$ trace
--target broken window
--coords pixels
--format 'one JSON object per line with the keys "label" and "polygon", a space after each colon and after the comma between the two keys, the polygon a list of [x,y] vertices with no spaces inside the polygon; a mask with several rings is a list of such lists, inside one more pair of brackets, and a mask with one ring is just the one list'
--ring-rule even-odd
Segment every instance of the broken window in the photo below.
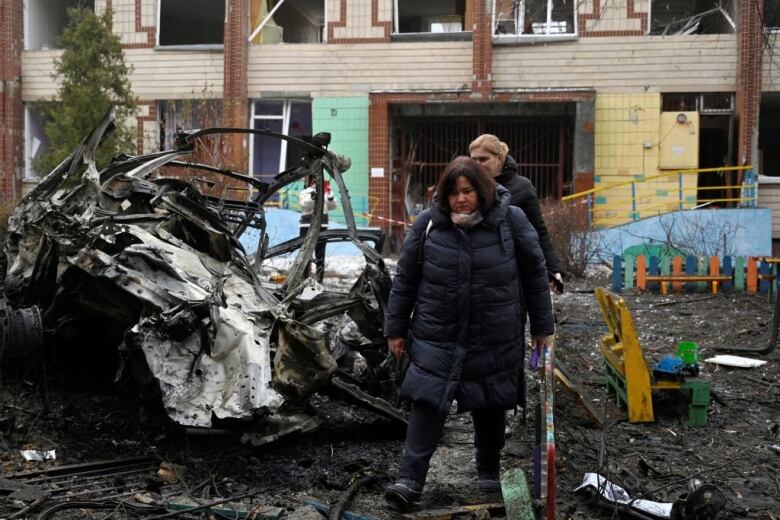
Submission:
{"label": "broken window", "polygon": [[697,111],[703,114],[729,114],[733,112],[734,108],[734,98],[733,93],[727,92],[715,92],[711,93],[666,93],[662,94],[662,98],[661,111]]}
{"label": "broken window", "polygon": [[[288,100],[257,100],[253,102],[251,123],[254,130],[269,130],[286,134],[291,136],[312,135],[312,125],[311,102],[307,100]],[[283,170],[296,165],[301,153],[300,149],[294,145],[274,137],[258,135],[250,135],[250,172],[254,177],[269,183],[273,181],[273,177]]]}
{"label": "broken window", "polygon": [[158,46],[214,45],[222,45],[223,41],[225,17],[225,2],[210,0],[159,0],[158,35]]}
{"label": "broken window", "polygon": [[575,13],[576,5],[576,0],[494,0],[493,9],[493,17],[494,35],[499,36],[505,35],[518,36],[547,36],[576,35]]}
{"label": "broken window", "polygon": [[651,9],[650,33],[660,35],[716,34],[732,33],[736,31],[736,2],[732,0],[652,0]]}
{"label": "broken window", "polygon": [[289,43],[320,43],[324,41],[325,16],[325,0],[252,0],[250,7],[250,18],[252,25],[250,41],[256,44]]}
{"label": "broken window", "polygon": [[434,0],[422,2],[415,0],[395,0],[395,33],[452,33],[470,30],[473,15],[472,6],[472,0]]}
{"label": "broken window", "polygon": [[52,2],[51,0],[26,0],[24,4],[25,46],[26,50],[44,50],[58,47],[58,40],[68,23],[67,8],[80,8],[94,10],[94,0],[68,0]]}
{"label": "broken window", "polygon": [[780,0],[765,0],[764,2],[763,23],[764,27],[772,31],[780,31]]}
{"label": "broken window", "polygon": [[24,177],[31,180],[39,178],[49,172],[39,172],[35,169],[34,160],[48,148],[48,140],[44,131],[44,123],[43,119],[35,109],[29,105],[25,105],[25,173]]}
{"label": "broken window", "polygon": [[175,135],[178,129],[206,128],[219,125],[222,121],[221,100],[217,99],[193,99],[191,100],[165,100],[159,101],[158,106],[160,133],[160,150],[169,149],[175,147]]}

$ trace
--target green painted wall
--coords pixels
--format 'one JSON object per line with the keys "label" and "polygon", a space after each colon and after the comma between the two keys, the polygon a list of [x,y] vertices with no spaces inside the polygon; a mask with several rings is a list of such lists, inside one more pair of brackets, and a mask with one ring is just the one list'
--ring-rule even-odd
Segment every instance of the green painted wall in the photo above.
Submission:
{"label": "green painted wall", "polygon": [[[367,96],[358,97],[323,97],[314,99],[312,105],[313,133],[330,132],[332,137],[330,149],[339,154],[349,157],[352,162],[351,168],[345,173],[344,178],[349,192],[356,221],[359,226],[368,226],[368,219],[362,214],[369,211],[368,192],[369,171],[368,160],[369,133],[368,124],[369,100]],[[288,190],[288,208],[298,209],[297,193],[301,186],[291,186]],[[331,222],[344,222],[342,209],[340,203],[338,208],[329,213]],[[340,196],[334,182],[332,186],[338,202]]]}

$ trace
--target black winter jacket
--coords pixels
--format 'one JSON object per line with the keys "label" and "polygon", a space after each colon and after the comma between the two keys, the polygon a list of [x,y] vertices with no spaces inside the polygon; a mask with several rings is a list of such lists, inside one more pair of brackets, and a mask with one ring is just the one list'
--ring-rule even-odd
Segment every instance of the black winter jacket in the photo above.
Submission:
{"label": "black winter jacket", "polygon": [[[401,387],[401,395],[415,402],[424,402],[446,413],[455,398],[460,411],[488,408],[510,409],[524,402],[520,382],[523,372],[524,350],[524,301],[528,307],[532,335],[552,335],[554,324],[544,259],[536,233],[522,211],[509,206],[509,192],[498,185],[500,203],[487,214],[482,222],[470,230],[464,230],[451,223],[450,217],[435,206],[419,215],[404,241],[386,312],[385,333],[386,337],[406,337],[410,364]],[[424,237],[429,219],[433,226]],[[421,256],[420,240],[424,240]]]}
{"label": "black winter jacket", "polygon": [[549,273],[565,273],[563,265],[554,249],[542,215],[538,197],[532,182],[527,178],[519,174],[517,163],[511,156],[507,156],[502,173],[494,179],[511,193],[511,205],[521,208],[537,233]]}

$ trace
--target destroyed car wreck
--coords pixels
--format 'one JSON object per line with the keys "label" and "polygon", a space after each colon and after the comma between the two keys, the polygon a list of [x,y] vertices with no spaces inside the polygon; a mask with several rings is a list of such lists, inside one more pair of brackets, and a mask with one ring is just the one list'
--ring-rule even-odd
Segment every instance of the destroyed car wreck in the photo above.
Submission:
{"label": "destroyed car wreck", "polygon": [[[262,444],[287,433],[314,429],[318,421],[306,404],[313,392],[330,387],[381,413],[403,421],[405,415],[389,403],[396,399],[395,363],[384,347],[382,326],[390,279],[381,255],[363,239],[381,246],[380,232],[357,230],[342,175],[350,161],[328,150],[329,134],[300,139],[264,130],[214,129],[178,132],[176,148],[141,156],[120,156],[98,171],[94,152],[115,127],[111,112],[70,156],[21,201],[10,218],[6,245],[7,271],[5,283],[6,315],[25,317],[17,326],[7,321],[2,333],[4,357],[39,356],[51,370],[76,352],[91,371],[108,371],[137,397],[144,410],[186,427],[221,427],[238,422],[248,442]],[[316,200],[312,225],[307,236],[269,248],[263,204],[284,186],[312,175],[322,187],[326,173],[338,185],[347,228],[319,233],[323,196]],[[199,142],[229,133],[254,133],[286,140],[303,151],[298,165],[277,175],[271,185],[231,170],[194,162],[194,152]],[[365,256],[365,268],[348,293],[328,291],[304,276],[318,240],[352,242]],[[251,186],[247,200],[233,200],[202,193],[194,180],[169,174],[178,168]],[[298,251],[284,281],[275,284],[259,276],[265,258]],[[238,239],[247,228],[259,229],[261,240],[250,259]]]}

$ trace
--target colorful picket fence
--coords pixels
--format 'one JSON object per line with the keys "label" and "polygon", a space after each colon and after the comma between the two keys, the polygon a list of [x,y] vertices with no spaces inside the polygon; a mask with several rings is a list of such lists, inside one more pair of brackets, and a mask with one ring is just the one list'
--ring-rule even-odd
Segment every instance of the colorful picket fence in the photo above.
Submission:
{"label": "colorful picket fence", "polygon": [[708,291],[716,294],[719,290],[729,290],[768,293],[773,291],[777,277],[780,258],[762,257],[724,257],[666,256],[662,257],[626,254],[622,256],[616,255],[613,260],[612,291],[617,292],[635,289],[652,291],[658,293]]}

